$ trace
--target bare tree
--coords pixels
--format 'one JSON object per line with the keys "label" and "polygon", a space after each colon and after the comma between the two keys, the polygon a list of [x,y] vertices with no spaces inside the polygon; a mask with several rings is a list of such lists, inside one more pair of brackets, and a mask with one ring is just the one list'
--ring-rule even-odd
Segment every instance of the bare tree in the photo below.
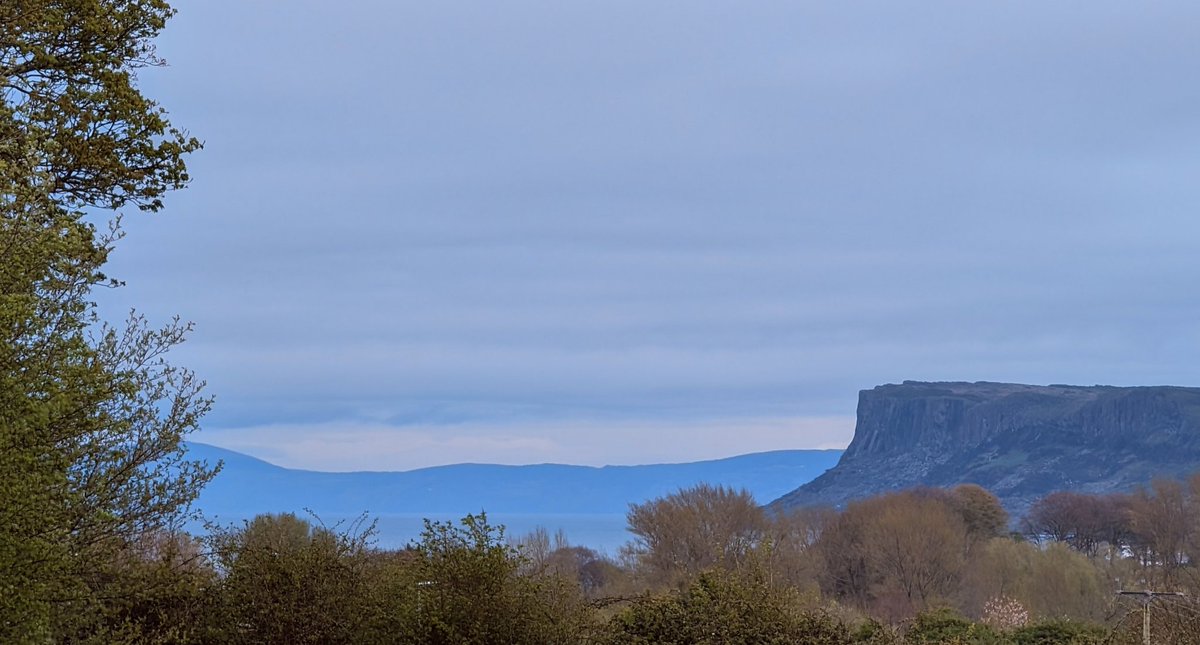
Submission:
{"label": "bare tree", "polygon": [[957,580],[963,566],[967,542],[967,527],[956,511],[940,500],[902,493],[879,498],[877,511],[866,527],[865,540],[868,547],[868,561],[879,571],[884,585],[901,590],[909,602],[918,606],[933,598],[947,594]]}
{"label": "bare tree", "polygon": [[1156,479],[1149,489],[1141,488],[1132,498],[1130,509],[1131,524],[1137,544],[1142,547],[1148,564],[1160,566],[1165,583],[1173,580],[1174,574],[1186,561],[1185,548],[1194,533],[1193,522],[1185,489],[1182,483],[1175,480]]}
{"label": "bare tree", "polygon": [[779,578],[781,582],[800,588],[816,584],[821,574],[823,561],[817,547],[827,528],[837,521],[838,514],[832,507],[806,507],[772,518],[768,525],[766,539],[770,547],[765,555],[766,565],[770,574]]}
{"label": "bare tree", "polygon": [[718,567],[729,569],[738,568],[763,538],[766,525],[764,513],[747,491],[735,491],[726,487],[701,484],[640,504],[631,504],[627,517],[629,531],[636,537],[632,549],[655,583],[678,584],[706,570]]}

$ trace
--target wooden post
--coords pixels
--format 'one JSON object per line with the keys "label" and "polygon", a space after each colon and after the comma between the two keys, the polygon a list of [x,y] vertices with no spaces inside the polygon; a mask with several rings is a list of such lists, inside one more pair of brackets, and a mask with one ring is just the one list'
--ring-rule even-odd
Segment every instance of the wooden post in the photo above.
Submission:
{"label": "wooden post", "polygon": [[1143,627],[1142,631],[1143,639],[1143,645],[1151,645],[1150,632],[1150,604],[1156,598],[1162,596],[1184,596],[1179,592],[1162,592],[1147,590],[1140,591],[1116,591],[1117,595],[1122,596],[1132,596],[1137,598],[1143,604]]}
{"label": "wooden post", "polygon": [[1143,601],[1143,645],[1151,645],[1150,634],[1150,601],[1152,597],[1149,597]]}

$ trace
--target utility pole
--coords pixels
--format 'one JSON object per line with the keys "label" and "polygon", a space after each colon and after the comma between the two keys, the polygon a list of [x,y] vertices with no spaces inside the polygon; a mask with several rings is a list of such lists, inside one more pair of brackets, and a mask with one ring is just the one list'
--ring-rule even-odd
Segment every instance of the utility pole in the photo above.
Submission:
{"label": "utility pole", "polygon": [[1161,592],[1148,590],[1134,591],[1126,591],[1122,590],[1115,593],[1119,596],[1127,596],[1137,598],[1141,603],[1143,607],[1143,645],[1151,645],[1150,634],[1150,605],[1156,597],[1171,596],[1177,597],[1185,595],[1179,592]]}

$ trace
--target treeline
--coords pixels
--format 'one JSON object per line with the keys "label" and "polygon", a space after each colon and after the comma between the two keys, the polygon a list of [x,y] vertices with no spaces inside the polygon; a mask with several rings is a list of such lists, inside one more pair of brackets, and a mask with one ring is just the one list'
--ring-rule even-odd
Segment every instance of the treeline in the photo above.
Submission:
{"label": "treeline", "polygon": [[[784,516],[769,516],[747,493],[703,485],[631,506],[627,519],[633,540],[611,557],[541,530],[512,539],[480,514],[455,523],[428,522],[420,539],[400,550],[374,549],[368,521],[331,527],[289,514],[261,516],[239,527],[216,529],[204,539],[168,532],[147,533],[110,566],[103,596],[86,611],[69,611],[54,635],[57,642],[236,643],[724,643],[902,644],[933,643],[1040,645],[1141,642],[1141,604],[1116,597],[1118,588],[1184,592],[1151,604],[1154,642],[1200,643],[1200,606],[1195,601],[1197,572],[1189,551],[1199,518],[1190,505],[1200,502],[1190,484],[1162,481],[1132,495],[1093,496],[1057,493],[1036,503],[1015,533],[996,497],[978,486],[900,491],[856,502],[842,510],[815,507]],[[1126,528],[1102,535],[1090,533],[1100,516]],[[1164,550],[1166,527],[1148,519],[1170,520],[1177,551]]]}
{"label": "treeline", "polygon": [[1116,493],[1101,495],[1060,492],[1049,495],[1034,504],[1022,522],[1023,531],[1032,539],[1062,543],[1094,560],[1121,561],[1127,570],[1120,572],[1128,583],[1200,591],[1200,570],[1194,565],[1200,562],[1200,473],[1185,480],[1159,479],[1132,494]]}

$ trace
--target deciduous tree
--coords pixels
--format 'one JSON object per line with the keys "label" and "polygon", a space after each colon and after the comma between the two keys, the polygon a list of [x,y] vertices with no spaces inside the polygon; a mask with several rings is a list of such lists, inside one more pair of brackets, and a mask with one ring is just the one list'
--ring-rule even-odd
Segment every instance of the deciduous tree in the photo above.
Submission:
{"label": "deciduous tree", "polygon": [[180,439],[194,428],[209,405],[192,373],[168,365],[163,353],[182,340],[188,326],[175,322],[157,330],[135,316],[124,328],[98,328],[90,290],[111,283],[101,270],[119,233],[99,233],[85,215],[101,216],[129,205],[157,211],[163,195],[188,181],[183,158],[200,144],[171,126],[163,111],[135,87],[137,69],[159,63],[151,42],[172,12],[162,0],[19,0],[0,4],[0,641],[48,639],[86,617],[113,551],[136,541],[139,535],[171,523],[212,473],[183,459]]}
{"label": "deciduous tree", "polygon": [[276,515],[260,515],[238,530],[218,531],[211,539],[218,566],[223,576],[211,638],[226,643],[261,643],[330,644],[355,642],[366,625],[370,599],[367,583],[368,559],[367,546],[372,528],[356,524],[343,531],[338,527],[317,526],[290,513]]}
{"label": "deciduous tree", "polygon": [[995,495],[982,487],[974,484],[962,484],[950,490],[950,499],[953,507],[961,516],[971,539],[976,542],[983,541],[1006,534],[1008,530],[1009,516]]}
{"label": "deciduous tree", "polygon": [[909,602],[918,608],[932,598],[946,595],[956,582],[964,564],[967,541],[967,529],[960,516],[946,504],[935,498],[902,493],[876,499],[876,510],[867,526],[865,535],[869,560],[881,575],[883,585],[902,591]]}
{"label": "deciduous tree", "polygon": [[1194,530],[1195,521],[1190,514],[1184,485],[1176,480],[1156,479],[1149,488],[1142,488],[1134,495],[1130,509],[1131,524],[1136,544],[1142,547],[1152,564],[1157,565],[1168,582],[1184,562],[1186,556],[1184,552]]}
{"label": "deciduous tree", "polygon": [[749,493],[724,487],[700,484],[641,504],[631,504],[627,517],[629,530],[635,537],[634,550],[641,562],[658,583],[677,584],[713,567],[737,568],[761,541],[766,525],[765,515]]}
{"label": "deciduous tree", "polygon": [[483,514],[466,516],[459,524],[427,521],[420,541],[411,546],[407,557],[398,562],[380,588],[382,607],[371,633],[387,635],[383,642],[409,642],[430,644],[481,645],[495,643],[564,644],[585,641],[591,629],[592,615],[584,603],[578,587],[558,577],[521,572],[525,563],[519,552],[505,542],[502,527],[492,526]]}

